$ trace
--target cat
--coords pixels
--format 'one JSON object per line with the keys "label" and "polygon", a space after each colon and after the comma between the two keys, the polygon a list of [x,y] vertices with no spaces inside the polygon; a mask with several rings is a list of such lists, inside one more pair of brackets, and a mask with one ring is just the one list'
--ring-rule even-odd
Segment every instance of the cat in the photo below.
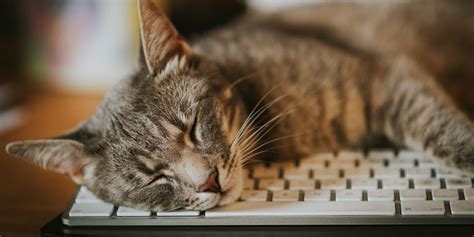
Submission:
{"label": "cat", "polygon": [[[390,29],[381,29],[380,24],[400,20],[395,17],[410,9],[403,4],[383,4],[378,6],[340,5],[342,9],[354,9],[353,15],[360,13],[379,16],[368,21],[340,19],[322,20],[312,14],[325,6],[310,7],[267,15],[250,13],[229,25],[200,37],[190,44],[180,36],[174,27],[153,1],[141,0],[138,4],[142,48],[139,68],[136,73],[121,81],[108,92],[92,117],[67,134],[52,139],[12,142],[6,148],[9,154],[26,159],[42,167],[69,175],[75,182],[84,186],[102,200],[115,204],[144,210],[163,211],[179,209],[205,210],[217,206],[227,205],[237,200],[242,190],[242,166],[260,159],[273,160],[295,159],[319,151],[334,151],[344,147],[363,148],[385,138],[395,145],[424,151],[448,169],[474,177],[474,125],[453,103],[436,81],[429,69],[416,61],[415,53],[423,50],[399,47]],[[417,9],[421,11],[443,11],[448,8],[430,8],[420,4]],[[415,32],[416,26],[405,25],[406,32]],[[369,46],[379,38],[390,40]],[[321,26],[333,26],[333,33]],[[436,50],[426,44],[425,50]],[[409,39],[417,42],[416,35]],[[397,35],[401,40],[405,35]]]}

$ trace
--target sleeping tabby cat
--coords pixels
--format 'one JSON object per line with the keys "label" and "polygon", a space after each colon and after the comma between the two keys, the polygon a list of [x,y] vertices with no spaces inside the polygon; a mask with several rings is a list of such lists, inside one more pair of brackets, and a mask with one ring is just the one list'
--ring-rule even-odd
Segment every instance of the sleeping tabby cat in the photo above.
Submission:
{"label": "sleeping tabby cat", "polygon": [[[94,115],[70,133],[51,139],[15,142],[8,145],[7,150],[10,154],[29,160],[42,167],[67,174],[76,182],[83,185],[100,198],[114,204],[155,211],[183,208],[201,210],[235,202],[242,189],[242,166],[258,159],[293,159],[318,151],[332,151],[344,147],[367,147],[384,137],[397,146],[404,146],[425,151],[448,169],[474,177],[474,127],[471,121],[457,109],[433,77],[449,64],[442,41],[431,45],[427,39],[443,39],[448,29],[439,27],[443,19],[464,14],[467,20],[471,21],[461,7],[446,7],[449,3],[427,5],[422,3],[366,5],[347,4],[309,7],[268,15],[250,14],[222,29],[210,33],[189,44],[181,37],[153,1],[141,0],[139,6],[142,49],[141,66],[135,74],[119,82],[106,96]],[[465,23],[466,37],[474,24]],[[460,65],[468,67],[473,60]]]}

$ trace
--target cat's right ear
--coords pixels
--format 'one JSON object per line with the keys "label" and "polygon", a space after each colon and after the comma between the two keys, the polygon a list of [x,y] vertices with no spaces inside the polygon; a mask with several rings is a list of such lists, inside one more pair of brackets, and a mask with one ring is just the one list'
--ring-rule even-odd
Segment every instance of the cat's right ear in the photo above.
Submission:
{"label": "cat's right ear", "polygon": [[156,4],[154,0],[138,0],[138,7],[140,27],[142,55],[150,73],[157,73],[164,69],[168,60],[176,56],[187,56],[191,55],[191,47],[185,42],[165,15],[164,15]]}
{"label": "cat's right ear", "polygon": [[6,150],[8,154],[17,157],[22,158],[46,169],[51,170],[69,175],[75,183],[82,184],[84,180],[84,175],[94,166],[96,159],[86,153],[83,144],[77,141],[68,139],[47,139],[45,140],[36,140],[13,142],[7,145]]}

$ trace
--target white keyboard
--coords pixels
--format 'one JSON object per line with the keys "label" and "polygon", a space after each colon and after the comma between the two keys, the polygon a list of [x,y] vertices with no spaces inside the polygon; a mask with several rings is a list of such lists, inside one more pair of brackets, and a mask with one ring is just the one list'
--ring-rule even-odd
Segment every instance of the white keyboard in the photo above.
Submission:
{"label": "white keyboard", "polygon": [[230,205],[200,212],[188,210],[168,212],[149,212],[123,207],[119,207],[100,201],[84,188],[80,188],[75,198],[70,204],[63,214],[63,224],[75,226],[131,225],[315,225],[380,224],[474,224],[474,191],[472,179],[447,172],[441,168],[428,157],[420,153],[409,151],[400,151],[397,155],[389,150],[378,150],[367,153],[351,151],[341,151],[336,154],[322,153],[303,158],[296,162],[285,162],[268,165],[256,165],[245,170],[244,189],[238,202]]}

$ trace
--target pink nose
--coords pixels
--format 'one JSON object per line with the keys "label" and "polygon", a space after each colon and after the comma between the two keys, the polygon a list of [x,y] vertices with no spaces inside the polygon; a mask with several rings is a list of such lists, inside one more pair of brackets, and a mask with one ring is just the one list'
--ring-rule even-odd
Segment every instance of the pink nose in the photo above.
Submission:
{"label": "pink nose", "polygon": [[218,172],[216,171],[212,173],[211,174],[207,180],[200,188],[198,192],[220,192],[220,187],[218,179]]}

